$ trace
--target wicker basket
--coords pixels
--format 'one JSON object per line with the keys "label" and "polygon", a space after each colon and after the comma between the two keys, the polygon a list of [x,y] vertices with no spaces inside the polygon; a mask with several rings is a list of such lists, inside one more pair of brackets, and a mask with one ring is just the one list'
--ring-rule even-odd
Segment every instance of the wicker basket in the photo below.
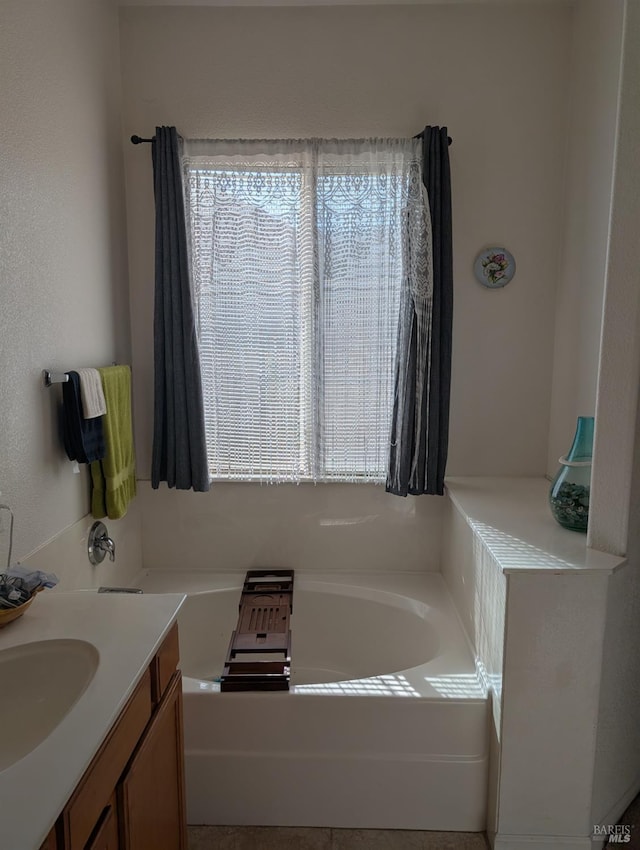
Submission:
{"label": "wicker basket", "polygon": [[2,628],[23,615],[35,599],[36,593],[34,593],[24,604],[12,609],[0,609],[0,628]]}

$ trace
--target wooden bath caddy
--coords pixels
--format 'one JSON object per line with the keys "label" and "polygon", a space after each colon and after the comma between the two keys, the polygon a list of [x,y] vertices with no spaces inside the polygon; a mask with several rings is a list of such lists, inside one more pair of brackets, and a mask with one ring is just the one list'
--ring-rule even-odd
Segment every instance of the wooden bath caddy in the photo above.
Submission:
{"label": "wooden bath caddy", "polygon": [[293,604],[294,571],[285,569],[249,570],[246,574],[240,601],[237,626],[232,635],[221,679],[221,691],[274,691],[289,690],[291,662],[291,643],[290,620]]}

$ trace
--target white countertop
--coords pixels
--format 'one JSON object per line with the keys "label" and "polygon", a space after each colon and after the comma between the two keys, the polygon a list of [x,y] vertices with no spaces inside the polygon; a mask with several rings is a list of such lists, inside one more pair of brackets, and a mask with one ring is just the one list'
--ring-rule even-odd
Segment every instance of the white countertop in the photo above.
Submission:
{"label": "white countertop", "polygon": [[[99,594],[95,591],[49,592],[44,590],[22,617],[0,630],[0,650],[35,641],[65,638],[81,639],[94,645],[100,654],[98,669],[86,690],[64,719],[42,743],[26,756],[0,773],[0,847],[4,850],[38,850],[170,628],[184,599],[182,594],[151,595],[125,594]],[[4,729],[2,734],[11,735],[11,729]]]}
{"label": "white countertop", "polygon": [[586,547],[586,534],[563,529],[554,519],[549,508],[548,497],[551,484],[546,478],[472,477],[453,477],[446,479],[445,483],[450,499],[505,573],[534,573],[547,572],[560,573],[589,572],[612,573],[627,560]]}

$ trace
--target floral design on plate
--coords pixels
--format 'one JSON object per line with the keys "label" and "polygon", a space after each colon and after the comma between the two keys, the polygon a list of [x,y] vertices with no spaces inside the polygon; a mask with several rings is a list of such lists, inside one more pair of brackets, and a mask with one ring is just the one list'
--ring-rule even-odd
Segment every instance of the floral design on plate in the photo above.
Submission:
{"label": "floral design on plate", "polygon": [[477,280],[487,288],[501,288],[511,281],[515,274],[516,267],[514,258],[510,252],[503,248],[496,247],[483,250],[476,259],[474,265],[474,273]]}

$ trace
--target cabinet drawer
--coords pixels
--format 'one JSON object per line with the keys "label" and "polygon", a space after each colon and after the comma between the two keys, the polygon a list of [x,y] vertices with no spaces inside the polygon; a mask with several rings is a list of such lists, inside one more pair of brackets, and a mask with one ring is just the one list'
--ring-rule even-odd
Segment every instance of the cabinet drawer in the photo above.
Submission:
{"label": "cabinet drawer", "polygon": [[152,688],[153,700],[155,704],[160,702],[176,670],[179,659],[178,627],[176,622],[171,629],[154,658],[151,668],[152,670]]}
{"label": "cabinet drawer", "polygon": [[150,718],[152,709],[151,696],[151,675],[147,669],[116,724],[89,767],[64,812],[65,830],[67,845],[73,848],[81,848],[85,846],[105,808],[109,805],[109,801],[130,757]]}

